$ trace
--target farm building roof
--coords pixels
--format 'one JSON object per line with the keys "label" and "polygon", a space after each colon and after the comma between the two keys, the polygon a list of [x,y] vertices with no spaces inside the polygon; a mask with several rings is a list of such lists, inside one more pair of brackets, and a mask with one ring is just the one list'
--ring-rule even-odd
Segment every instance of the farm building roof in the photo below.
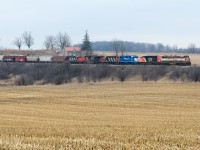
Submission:
{"label": "farm building roof", "polygon": [[65,47],[65,50],[68,51],[81,51],[81,48],[79,47]]}

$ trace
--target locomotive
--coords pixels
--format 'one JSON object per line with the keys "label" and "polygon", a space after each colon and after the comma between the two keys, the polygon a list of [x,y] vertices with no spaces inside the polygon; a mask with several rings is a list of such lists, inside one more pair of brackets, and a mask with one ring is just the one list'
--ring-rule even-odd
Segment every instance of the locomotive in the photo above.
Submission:
{"label": "locomotive", "polygon": [[125,55],[119,56],[101,56],[95,55],[77,56],[79,57],[73,56],[27,56],[19,55],[21,56],[13,55],[6,55],[4,56],[0,56],[0,61],[5,62],[18,62],[37,63],[57,63],[68,62],[72,64],[87,64],[85,63],[92,64],[103,64],[122,65],[177,65],[186,66],[191,65],[190,57],[188,56],[166,55],[162,55],[164,56],[158,55],[150,55],[139,57],[136,55],[129,55],[123,56]]}

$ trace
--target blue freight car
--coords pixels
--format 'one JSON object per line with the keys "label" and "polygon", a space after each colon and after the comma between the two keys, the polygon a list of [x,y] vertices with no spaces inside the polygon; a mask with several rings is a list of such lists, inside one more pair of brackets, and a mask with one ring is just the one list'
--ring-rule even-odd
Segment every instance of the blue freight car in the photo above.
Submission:
{"label": "blue freight car", "polygon": [[120,56],[119,63],[122,64],[137,64],[138,62],[138,56],[134,55],[130,55],[126,56]]}

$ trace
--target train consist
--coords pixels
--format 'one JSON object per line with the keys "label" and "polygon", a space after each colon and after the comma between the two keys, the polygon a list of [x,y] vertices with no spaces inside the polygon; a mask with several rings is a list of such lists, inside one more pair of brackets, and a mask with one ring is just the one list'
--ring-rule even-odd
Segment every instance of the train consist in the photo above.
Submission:
{"label": "train consist", "polygon": [[69,62],[72,64],[83,64],[87,63],[94,64],[107,64],[132,65],[179,65],[186,66],[191,65],[191,62],[189,56],[185,56],[167,55],[162,56],[158,55],[154,55],[146,56],[139,57],[135,55],[119,56],[99,56],[95,55],[87,56],[77,56],[79,57],[73,56],[25,56],[19,55],[21,56],[11,55],[4,55],[0,56],[0,61],[5,62],[22,62],[37,63],[41,62],[42,63],[56,63]]}

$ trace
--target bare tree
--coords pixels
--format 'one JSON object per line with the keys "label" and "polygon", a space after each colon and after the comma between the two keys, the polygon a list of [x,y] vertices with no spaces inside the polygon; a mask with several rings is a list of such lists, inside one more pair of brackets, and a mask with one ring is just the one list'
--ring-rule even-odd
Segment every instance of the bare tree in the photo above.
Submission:
{"label": "bare tree", "polygon": [[48,41],[44,41],[44,44],[47,50],[51,49],[50,48],[50,43]]}
{"label": "bare tree", "polygon": [[196,51],[196,45],[193,43],[192,43],[188,45],[188,49],[191,53],[195,53]]}
{"label": "bare tree", "polygon": [[56,43],[56,38],[54,36],[50,35],[51,36],[47,36],[45,41],[44,44],[47,50],[48,49],[54,50]]}
{"label": "bare tree", "polygon": [[173,51],[176,52],[177,52],[178,48],[178,46],[176,45],[173,46]]}
{"label": "bare tree", "polygon": [[57,34],[56,41],[57,45],[60,49],[61,50],[65,49],[64,48],[64,47],[69,46],[71,45],[70,40],[70,38],[67,33],[61,33],[61,32]]}
{"label": "bare tree", "polygon": [[125,45],[123,41],[120,41],[119,45],[120,43],[120,49],[121,55],[124,55],[124,53],[126,50],[126,49]]}
{"label": "bare tree", "polygon": [[126,48],[124,42],[119,40],[113,40],[112,43],[112,49],[115,53],[117,57],[120,51],[122,56],[123,54],[124,56],[124,52],[126,51]]}
{"label": "bare tree", "polygon": [[120,50],[120,41],[116,40],[113,40],[112,43],[112,49],[115,53],[117,57]]}
{"label": "bare tree", "polygon": [[14,46],[15,44],[18,48],[20,50],[23,42],[21,37],[17,38],[14,40]]}
{"label": "bare tree", "polygon": [[25,44],[27,45],[30,50],[30,47],[34,44],[34,40],[30,32],[24,32],[22,36]]}

